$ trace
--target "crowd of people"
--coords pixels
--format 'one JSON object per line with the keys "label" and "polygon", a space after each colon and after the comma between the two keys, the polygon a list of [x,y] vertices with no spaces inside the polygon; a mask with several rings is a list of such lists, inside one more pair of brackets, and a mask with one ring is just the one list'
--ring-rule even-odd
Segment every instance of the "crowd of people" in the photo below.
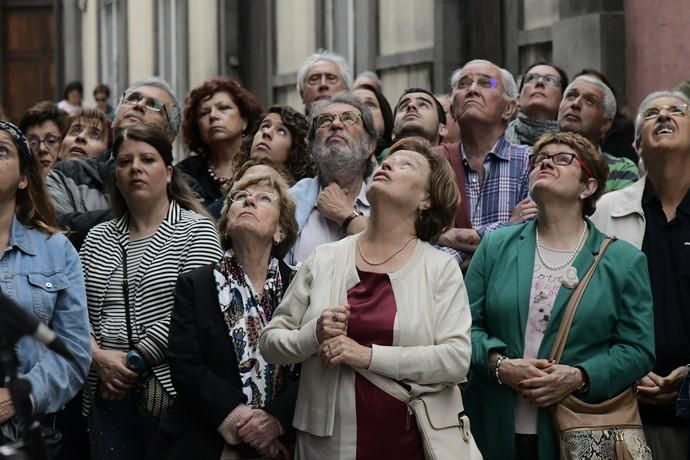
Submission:
{"label": "crowd of people", "polygon": [[[553,63],[535,62],[518,79],[492,61],[473,59],[449,75],[449,93],[436,95],[427,88],[408,88],[389,104],[376,73],[365,72],[354,79],[348,62],[337,54],[322,50],[307,57],[296,76],[304,108],[276,105],[267,109],[239,82],[219,76],[202,83],[181,103],[168,83],[156,76],[132,83],[113,109],[106,85],[93,90],[99,107],[81,108],[81,84],[68,85],[61,103],[41,102],[27,110],[18,126],[0,121],[0,279],[0,291],[53,329],[75,356],[71,362],[25,337],[16,346],[20,372],[31,384],[31,413],[63,434],[55,459],[429,459],[424,426],[398,392],[418,398],[441,394],[453,404],[433,408],[452,427],[469,417],[473,437],[485,460],[555,459],[564,454],[564,439],[555,428],[555,407],[571,397],[594,406],[633,389],[644,432],[635,445],[620,432],[603,444],[619,450],[622,442],[635,459],[690,459],[690,299],[690,100],[673,89],[652,93],[643,100],[633,120],[622,118],[610,82],[598,71],[586,68],[572,79]],[[23,430],[8,389],[0,387],[0,445],[16,442]],[[580,283],[584,287],[565,340],[560,329]],[[607,458],[598,441],[579,440],[585,458]],[[190,155],[175,165],[172,148],[178,133]],[[561,352],[555,360],[551,351],[561,339]]]}

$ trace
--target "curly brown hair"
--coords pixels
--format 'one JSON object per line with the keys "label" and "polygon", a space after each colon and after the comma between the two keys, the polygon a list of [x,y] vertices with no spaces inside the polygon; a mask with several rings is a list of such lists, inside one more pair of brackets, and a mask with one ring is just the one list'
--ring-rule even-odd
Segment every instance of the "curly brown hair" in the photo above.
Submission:
{"label": "curly brown hair", "polygon": [[574,132],[562,132],[558,133],[546,133],[541,136],[533,146],[532,156],[540,153],[542,149],[548,145],[557,144],[563,144],[573,149],[592,174],[590,177],[583,168],[581,174],[581,181],[584,182],[591,178],[597,182],[597,188],[595,192],[583,200],[583,216],[589,216],[593,214],[596,208],[596,202],[604,193],[608,176],[608,165],[602,153],[588,139]]}
{"label": "curly brown hair", "polygon": [[396,151],[407,150],[419,153],[426,158],[429,163],[430,170],[427,187],[430,199],[430,207],[422,212],[415,223],[417,237],[423,241],[432,242],[437,241],[441,234],[453,224],[457,208],[460,201],[460,194],[455,180],[455,176],[449,162],[442,156],[432,151],[432,145],[426,140],[419,137],[408,137],[400,140],[393,144],[387,157],[391,157]]}
{"label": "curly brown hair", "polygon": [[305,116],[291,107],[275,105],[269,108],[247,134],[243,142],[239,153],[235,158],[234,170],[238,168],[245,162],[251,158],[251,149],[253,142],[253,138],[258,131],[264,119],[271,113],[279,115],[283,123],[290,132],[292,141],[287,160],[284,165],[291,176],[288,181],[291,185],[300,180],[307,177],[313,177],[316,173],[315,165],[311,156],[309,147],[306,140],[308,129],[308,122]]}
{"label": "curly brown hair", "polygon": [[224,78],[209,79],[191,91],[186,101],[183,118],[182,131],[185,142],[190,151],[205,156],[210,154],[209,146],[203,142],[198,125],[198,110],[202,102],[219,92],[225,92],[229,94],[232,100],[239,110],[241,115],[246,121],[248,126],[253,126],[259,118],[262,112],[262,108],[255,95],[240,85],[237,81]]}

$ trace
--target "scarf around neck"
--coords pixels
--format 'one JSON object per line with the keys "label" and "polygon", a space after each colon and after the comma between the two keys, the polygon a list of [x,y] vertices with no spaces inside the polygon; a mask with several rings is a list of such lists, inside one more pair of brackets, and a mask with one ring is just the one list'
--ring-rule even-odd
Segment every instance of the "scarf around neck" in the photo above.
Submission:
{"label": "scarf around neck", "polygon": [[[509,138],[510,142],[532,146],[542,134],[549,132],[560,132],[558,120],[547,120],[543,121],[530,118],[522,112],[518,112],[517,117],[510,123],[505,136]],[[513,131],[510,133],[507,131]]]}

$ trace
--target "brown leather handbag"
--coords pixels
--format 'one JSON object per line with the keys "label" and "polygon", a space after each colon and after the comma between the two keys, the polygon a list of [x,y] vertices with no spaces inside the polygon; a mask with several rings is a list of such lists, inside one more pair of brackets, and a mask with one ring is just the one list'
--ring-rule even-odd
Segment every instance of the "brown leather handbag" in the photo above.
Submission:
{"label": "brown leather handbag", "polygon": [[[615,397],[598,404],[589,404],[571,395],[567,397],[552,408],[552,417],[560,443],[561,459],[566,460],[600,459],[605,460],[652,460],[651,451],[647,445],[643,430],[636,398],[631,387]],[[598,254],[582,280],[572,294],[566,307],[550,357],[555,363],[560,361],[576,310],[591,278],[608,246],[616,239],[608,238],[603,241]]]}

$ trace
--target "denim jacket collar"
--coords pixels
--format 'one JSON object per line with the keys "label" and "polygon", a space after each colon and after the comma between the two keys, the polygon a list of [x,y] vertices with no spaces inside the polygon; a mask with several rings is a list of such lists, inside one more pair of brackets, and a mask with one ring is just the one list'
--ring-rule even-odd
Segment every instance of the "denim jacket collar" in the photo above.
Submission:
{"label": "denim jacket collar", "polygon": [[36,250],[27,227],[19,221],[15,214],[13,217],[9,241],[9,247],[16,247],[27,254],[32,255],[37,255]]}

